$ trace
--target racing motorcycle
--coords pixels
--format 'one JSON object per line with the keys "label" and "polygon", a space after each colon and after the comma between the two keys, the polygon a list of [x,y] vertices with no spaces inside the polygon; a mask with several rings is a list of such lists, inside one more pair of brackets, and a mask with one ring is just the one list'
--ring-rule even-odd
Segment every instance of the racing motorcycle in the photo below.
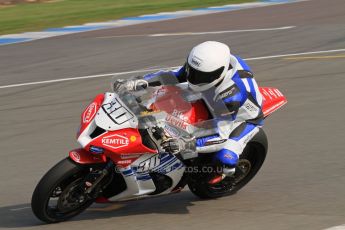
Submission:
{"label": "racing motorcycle", "polygon": [[[192,193],[201,198],[216,198],[233,194],[243,187],[257,174],[265,159],[267,151],[267,137],[262,129],[248,142],[241,156],[234,175],[225,177],[212,160],[213,153],[197,153],[193,148],[186,144],[184,149],[176,154],[166,152],[159,146],[159,140],[174,137],[189,143],[193,142],[196,138],[214,134],[215,124],[219,124],[219,117],[222,112],[222,105],[216,110],[210,108],[207,97],[200,93],[192,92],[185,83],[174,85],[165,84],[129,92],[107,92],[96,96],[83,112],[81,116],[81,124],[77,136],[81,148],[70,151],[69,156],[58,163],[45,174],[36,187],[32,196],[31,206],[34,214],[41,220],[48,223],[61,222],[77,215],[85,210],[93,203],[101,200],[114,201],[126,200],[141,197],[147,197],[178,192],[187,185]],[[277,88],[261,87],[259,89],[263,97],[263,113],[265,118],[288,102],[281,92]],[[231,130],[235,122],[224,122],[223,129]],[[224,115],[224,120],[229,121],[228,116]],[[220,144],[226,140],[218,140]]]}

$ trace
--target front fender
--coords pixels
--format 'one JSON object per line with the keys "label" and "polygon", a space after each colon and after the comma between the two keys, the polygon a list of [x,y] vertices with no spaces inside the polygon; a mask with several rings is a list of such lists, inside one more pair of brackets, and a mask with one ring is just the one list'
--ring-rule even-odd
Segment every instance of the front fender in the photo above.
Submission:
{"label": "front fender", "polygon": [[75,149],[69,152],[69,156],[71,160],[79,164],[93,164],[106,163],[107,160],[105,155],[103,154],[94,154],[87,151],[85,149],[79,148],[80,149]]}

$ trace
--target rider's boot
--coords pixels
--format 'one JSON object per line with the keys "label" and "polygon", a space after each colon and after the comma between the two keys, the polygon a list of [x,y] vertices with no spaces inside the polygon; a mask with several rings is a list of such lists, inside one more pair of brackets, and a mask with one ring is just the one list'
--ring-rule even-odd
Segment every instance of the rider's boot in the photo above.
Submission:
{"label": "rider's boot", "polygon": [[214,162],[222,167],[222,172],[218,175],[213,178],[208,182],[211,184],[215,184],[221,182],[225,177],[229,177],[233,175],[234,175],[235,171],[236,168],[235,168],[238,163],[239,157],[237,154],[230,150],[226,149],[222,149],[215,154],[214,158]]}

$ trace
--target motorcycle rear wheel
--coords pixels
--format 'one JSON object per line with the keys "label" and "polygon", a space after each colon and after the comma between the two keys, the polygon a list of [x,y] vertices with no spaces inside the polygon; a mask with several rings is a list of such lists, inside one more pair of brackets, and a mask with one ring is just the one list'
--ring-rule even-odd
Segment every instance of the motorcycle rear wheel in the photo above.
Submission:
{"label": "motorcycle rear wheel", "polygon": [[95,200],[84,195],[85,188],[84,190],[85,183],[84,179],[89,171],[89,167],[78,165],[68,158],[66,158],[57,164],[44,175],[36,187],[32,196],[31,205],[33,212],[37,218],[47,223],[54,223],[64,221],[73,217],[82,212],[92,204]]}
{"label": "motorcycle rear wheel", "polygon": [[[222,197],[235,194],[239,190],[245,186],[257,173],[261,167],[266,157],[267,151],[267,139],[266,135],[263,130],[260,130],[258,134],[249,142],[243,152],[240,156],[239,162],[234,176],[224,178],[221,182],[214,184],[209,183],[210,179],[218,175],[214,172],[210,173],[195,173],[190,176],[190,180],[188,184],[190,190],[194,194],[200,198],[205,199],[209,199]],[[204,163],[200,162],[200,163],[205,165]]]}

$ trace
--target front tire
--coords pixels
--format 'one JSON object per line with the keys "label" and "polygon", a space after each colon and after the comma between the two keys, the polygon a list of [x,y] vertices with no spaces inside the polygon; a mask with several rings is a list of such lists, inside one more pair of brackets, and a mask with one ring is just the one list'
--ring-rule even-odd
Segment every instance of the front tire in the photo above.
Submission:
{"label": "front tire", "polygon": [[[190,178],[188,185],[193,194],[203,199],[217,198],[229,195],[232,195],[245,186],[257,173],[261,167],[266,157],[268,144],[266,135],[262,129],[261,129],[247,145],[240,157],[238,165],[236,169],[236,174],[232,177],[226,177],[220,182],[216,184],[209,184],[209,180],[217,175],[217,172],[207,173],[194,173]],[[205,162],[198,162],[197,165],[205,165]],[[206,159],[206,161],[210,162],[210,159]]]}
{"label": "front tire", "polygon": [[90,199],[89,197],[83,195],[82,187],[84,182],[84,179],[88,172],[89,168],[78,165],[68,158],[66,158],[57,164],[45,174],[36,187],[33,194],[31,204],[32,209],[37,218],[47,223],[52,223],[64,221],[77,215],[86,209],[93,203],[94,199]]}

